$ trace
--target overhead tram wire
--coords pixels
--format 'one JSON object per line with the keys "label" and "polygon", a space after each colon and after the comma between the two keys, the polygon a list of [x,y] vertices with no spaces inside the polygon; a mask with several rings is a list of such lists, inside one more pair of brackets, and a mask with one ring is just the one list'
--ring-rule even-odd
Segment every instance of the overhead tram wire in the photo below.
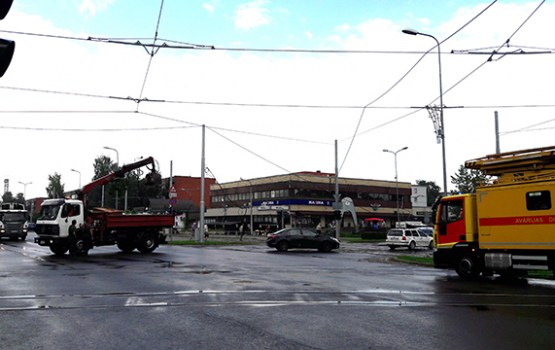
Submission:
{"label": "overhead tram wire", "polygon": [[5,114],[130,114],[137,113],[133,110],[0,110],[0,113]]}
{"label": "overhead tram wire", "polygon": [[[139,111],[139,106],[141,98],[142,99],[148,78],[150,70],[151,65],[155,54],[157,53],[159,49],[155,50],[152,48],[150,52],[145,48],[150,57],[147,66],[142,85],[139,95],[139,101],[136,106],[136,110]],[[158,33],[161,19],[164,2],[164,0],[161,0],[161,2],[157,22],[153,41],[153,45],[155,45],[158,37]]]}
{"label": "overhead tram wire", "polygon": [[[246,147],[242,145],[228,137],[218,132],[210,127],[206,126],[207,129],[213,132],[217,135],[247,152],[267,163],[272,165],[292,176],[294,176],[304,181],[309,181],[309,179],[300,174],[291,172],[291,171],[268,159],[260,155]],[[328,145],[332,145],[330,142]]]}
{"label": "overhead tram wire", "polygon": [[[40,89],[32,88],[9,86],[0,86],[0,89],[37,93],[44,93],[83,97],[109,99],[145,103],[169,103],[199,105],[220,106],[255,107],[280,108],[296,108],[319,109],[384,109],[388,110],[421,108],[412,106],[373,106],[351,105],[314,105],[292,104],[273,104],[251,103],[218,102],[208,101],[167,100],[163,99],[136,98],[130,96],[124,97],[125,96],[105,95],[67,91]],[[523,105],[487,105],[475,106],[471,105],[465,106],[450,107],[446,106],[445,108],[485,109],[496,108],[536,108],[555,107],[555,105],[549,104],[527,104]],[[28,113],[48,113],[48,110],[41,110],[35,111],[29,110]],[[0,113],[7,113],[9,112],[20,113],[24,111],[0,111]],[[129,110],[129,112],[138,112]],[[145,113],[140,111],[137,113]]]}
{"label": "overhead tram wire", "polygon": [[[542,4],[546,1],[543,0],[532,12],[519,26],[502,45],[500,45],[498,49],[493,51],[488,59],[480,64],[469,73],[462,78],[446,90],[444,91],[444,95],[450,91],[472,75],[481,68],[487,63],[492,61],[492,58],[497,52],[501,48],[509,42],[510,40],[537,11]],[[376,129],[392,123],[399,120],[403,119],[417,112],[409,113],[382,124],[380,126],[368,129],[360,133],[363,134]],[[462,27],[439,43],[441,44],[448,40],[465,27],[473,21],[495,3],[495,1],[482,11],[469,22],[468,22]],[[401,80],[421,61],[423,57],[422,56],[412,68],[401,78]],[[350,150],[355,136],[360,135],[356,133],[351,140],[351,143],[348,150]],[[440,97],[437,97],[428,104],[431,104],[436,101]],[[345,157],[341,167],[342,167],[346,160],[348,155],[348,152]],[[436,47],[434,46],[430,51]],[[396,84],[400,82],[399,80]],[[358,125],[357,130],[358,132]]]}
{"label": "overhead tram wire", "polygon": [[[331,145],[331,143],[322,142],[320,141],[301,139],[281,136],[258,133],[242,130],[233,129],[214,126],[206,125],[206,127],[215,130],[225,131],[230,132],[243,134],[252,136],[256,136],[268,138],[278,139],[290,141],[308,143],[324,145]],[[175,118],[171,117],[164,116],[157,114],[142,112],[137,112],[143,115],[168,121],[172,121],[180,123],[184,123],[189,125],[192,127],[201,127],[202,124],[190,122]]]}
{"label": "overhead tram wire", "polygon": [[[145,48],[158,49],[193,50],[207,51],[254,52],[281,53],[331,54],[396,54],[421,55],[429,51],[411,50],[360,50],[320,49],[269,48],[241,47],[221,47],[210,45],[189,43],[168,39],[158,38],[158,41],[163,41],[163,44],[157,44],[142,42],[143,41],[153,40],[153,38],[117,38],[65,36],[49,34],[6,30],[0,30],[1,33],[30,36],[35,36],[54,39],[58,39],[101,43],[130,46],[137,46]],[[520,45],[517,47],[541,50],[537,52],[523,52],[518,54],[555,54],[555,48],[541,48]],[[450,54],[457,55],[480,54],[487,54],[465,50],[452,50]],[[477,51],[482,49],[474,49]]]}
{"label": "overhead tram wire", "polygon": [[[553,118],[539,123],[537,123],[514,130],[505,132],[500,132],[501,135],[505,135],[514,133],[530,131],[535,130],[533,131],[542,130],[544,129],[534,129],[533,128],[546,124],[550,123],[554,121],[555,121],[555,118]],[[545,130],[551,129],[553,128],[545,128]]]}
{"label": "overhead tram wire", "polygon": [[11,130],[39,131],[42,132],[102,132],[100,133],[109,132],[124,132],[149,131],[170,130],[192,128],[192,126],[181,126],[155,127],[133,128],[93,128],[89,129],[81,128],[52,128],[30,127],[8,126],[4,126],[0,125],[0,129]]}
{"label": "overhead tram wire", "polygon": [[[244,52],[293,53],[320,54],[395,54],[422,55],[428,51],[402,50],[355,50],[325,49],[307,49],[281,48],[264,48],[242,47],[220,47],[209,45],[180,42],[175,40],[158,38],[157,41],[163,41],[162,44],[147,43],[142,41],[154,40],[151,38],[114,38],[92,37],[94,36],[84,37],[66,36],[49,34],[7,30],[0,30],[0,33],[29,36],[34,36],[53,39],[79,41],[130,46],[137,46],[145,48],[158,49],[197,50],[204,51],[208,50],[219,51]],[[469,53],[464,50],[453,50],[450,54],[461,55],[466,55]],[[545,49],[545,51],[540,53],[555,53],[555,49]]]}
{"label": "overhead tram wire", "polygon": [[[410,69],[404,74],[390,87],[384,92],[376,98],[367,104],[363,109],[361,113],[357,124],[346,153],[344,158],[339,168],[339,172],[341,171],[349,155],[353,145],[364,116],[366,109],[371,105],[375,103],[384,97],[402,82],[415,68],[423,59],[428,53],[435,49],[435,45],[423,54]],[[476,15],[469,21],[462,26],[449,36],[440,42],[440,44],[444,43],[455,35],[475,20],[497,2],[497,0],[495,0]],[[409,114],[394,120],[398,120],[413,114],[414,113],[409,113]]]}
{"label": "overhead tram wire", "polygon": [[210,128],[212,127],[208,127],[206,128],[222,138],[242,149],[247,152],[264,161],[286,172],[287,173],[292,173],[287,169],[277,164],[251,150],[219,132],[214,129]]}

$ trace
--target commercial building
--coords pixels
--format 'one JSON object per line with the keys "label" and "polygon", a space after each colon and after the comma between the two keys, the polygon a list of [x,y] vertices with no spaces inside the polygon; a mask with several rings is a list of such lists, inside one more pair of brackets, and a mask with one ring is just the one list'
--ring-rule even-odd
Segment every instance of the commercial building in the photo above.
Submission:
{"label": "commercial building", "polygon": [[[224,229],[228,232],[236,231],[241,224],[246,224],[254,230],[265,231],[272,231],[287,225],[296,226],[314,227],[318,224],[330,226],[335,224],[334,207],[335,175],[330,173],[314,172],[301,172],[225,183],[215,183],[210,188],[210,207],[205,214],[205,222],[214,229]],[[365,219],[382,218],[388,227],[393,226],[397,218],[398,207],[400,220],[414,220],[411,199],[412,189],[411,183],[379,180],[344,178],[337,179],[341,198],[351,197],[359,224],[363,228],[369,226]],[[351,212],[345,212],[341,221],[342,227],[356,229]]]}

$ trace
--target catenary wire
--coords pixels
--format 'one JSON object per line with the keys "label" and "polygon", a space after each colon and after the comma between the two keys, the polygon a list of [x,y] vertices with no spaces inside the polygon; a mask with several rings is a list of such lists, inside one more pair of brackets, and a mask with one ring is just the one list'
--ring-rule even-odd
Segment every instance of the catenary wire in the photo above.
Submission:
{"label": "catenary wire", "polygon": [[[427,51],[422,54],[422,55],[410,69],[404,74],[390,87],[383,93],[373,100],[366,105],[363,109],[361,113],[354,132],[340,167],[339,168],[339,172],[341,171],[349,155],[353,145],[356,138],[366,111],[366,107],[370,106],[378,101],[388,94],[404,80],[415,68],[423,59],[427,54],[433,50],[436,46],[435,45]],[[439,43],[440,45],[451,38],[479,17],[492,6],[498,1],[495,0],[487,6],[470,20],[445,39]],[[396,120],[403,119],[401,118],[397,118]]]}
{"label": "catenary wire", "polygon": [[[269,138],[286,140],[289,141],[308,143],[325,145],[329,145],[329,142],[322,142],[320,141],[303,139],[287,137],[282,136],[251,132],[249,131],[226,128],[214,126],[206,126],[212,129],[217,130],[237,133]],[[138,113],[155,118],[181,123],[185,123],[197,127],[201,127],[202,125],[198,123],[194,123],[175,118],[164,116],[157,114],[142,112]]]}
{"label": "catenary wire", "polygon": [[[144,76],[143,82],[140,91],[139,96],[139,100],[142,99],[147,82],[150,70],[154,56],[157,51],[155,51],[153,47],[149,53],[147,49],[147,51],[149,54],[149,59]],[[158,33],[161,20],[164,2],[164,0],[161,0],[161,2],[157,21],[154,38],[153,39],[153,44],[157,44],[156,43],[158,37]],[[137,102],[137,112],[139,109],[139,102]]]}
{"label": "catenary wire", "polygon": [[[411,50],[360,50],[318,49],[268,48],[232,47],[217,47],[210,45],[184,43],[175,40],[158,38],[158,41],[163,41],[162,44],[147,43],[142,41],[152,40],[152,38],[113,38],[91,37],[80,37],[18,31],[8,30],[0,30],[0,33],[28,36],[34,36],[53,39],[58,39],[91,42],[131,46],[138,46],[146,48],[159,49],[203,50],[241,52],[257,52],[280,53],[296,53],[319,54],[394,54],[421,55],[429,51]],[[539,53],[546,54],[551,54],[555,53],[555,48],[543,48],[518,45],[522,48],[543,50]],[[445,52],[441,54],[468,55],[470,50],[451,50],[450,53]],[[169,43],[175,43],[179,45],[167,44]],[[537,52],[524,52],[534,54]]]}

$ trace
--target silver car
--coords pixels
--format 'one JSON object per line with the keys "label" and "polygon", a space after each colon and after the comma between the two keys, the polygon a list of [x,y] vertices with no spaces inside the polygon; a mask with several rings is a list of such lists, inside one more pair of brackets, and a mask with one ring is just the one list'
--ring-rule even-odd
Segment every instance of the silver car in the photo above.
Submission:
{"label": "silver car", "polygon": [[420,233],[418,229],[408,228],[395,228],[389,230],[387,234],[386,243],[392,251],[393,250],[398,247],[405,247],[412,250],[418,247],[423,247],[433,249],[433,237],[424,233],[425,232]]}

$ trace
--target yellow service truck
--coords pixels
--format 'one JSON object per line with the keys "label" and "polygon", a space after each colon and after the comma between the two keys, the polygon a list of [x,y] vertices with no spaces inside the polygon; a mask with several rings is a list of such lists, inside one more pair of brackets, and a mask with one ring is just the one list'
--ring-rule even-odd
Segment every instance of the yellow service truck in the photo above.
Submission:
{"label": "yellow service truck", "polygon": [[482,274],[487,275],[497,274],[510,276],[526,275],[528,270],[555,270],[555,208],[551,194],[555,192],[555,146],[495,154],[465,162],[465,168],[478,169],[492,176],[492,181],[477,188],[475,193],[445,196],[438,199],[434,205],[434,242],[436,249],[433,256],[435,268],[452,268],[463,278],[474,278]]}

